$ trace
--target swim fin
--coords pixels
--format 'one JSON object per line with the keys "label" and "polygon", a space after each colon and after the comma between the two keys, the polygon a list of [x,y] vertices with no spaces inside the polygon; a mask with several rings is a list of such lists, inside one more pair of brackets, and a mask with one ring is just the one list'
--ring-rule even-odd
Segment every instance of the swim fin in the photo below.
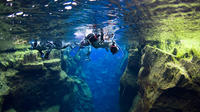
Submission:
{"label": "swim fin", "polygon": [[73,48],[71,50],[69,54],[70,54],[70,56],[74,57],[74,55],[75,57],[78,52],[80,48],[80,46],[76,45],[78,46],[76,46]]}

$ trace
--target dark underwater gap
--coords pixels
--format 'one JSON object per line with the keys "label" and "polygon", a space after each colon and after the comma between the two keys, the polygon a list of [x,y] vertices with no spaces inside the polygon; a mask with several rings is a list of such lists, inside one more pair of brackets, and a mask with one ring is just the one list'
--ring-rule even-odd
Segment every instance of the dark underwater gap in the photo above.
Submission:
{"label": "dark underwater gap", "polygon": [[[189,90],[185,88],[174,87],[174,88],[169,89],[165,91],[159,96],[158,100],[154,103],[150,112],[160,112],[164,110],[167,112],[183,112],[187,111],[189,112],[191,111],[198,112],[200,108],[199,105],[199,100],[195,100],[200,98],[200,97],[197,91],[191,90]],[[182,106],[186,107],[185,108],[183,111]]]}
{"label": "dark underwater gap", "polygon": [[[79,52],[77,56],[71,57],[68,55],[69,57],[63,62],[64,64],[63,68],[66,67],[65,69],[68,74],[72,76],[76,76],[84,80],[88,85],[91,91],[93,99],[94,109],[95,112],[120,112],[119,93],[120,82],[120,78],[125,70],[128,62],[128,52],[126,48],[126,45],[120,45],[121,49],[121,50],[117,55],[113,55],[109,52],[104,49],[98,49],[92,48],[92,52],[90,56],[90,61],[85,60],[86,56],[84,56],[84,50]],[[67,52],[63,54],[67,55]]]}
{"label": "dark underwater gap", "polygon": [[[60,74],[57,72],[50,72],[39,70],[33,70],[31,71],[22,71],[18,72],[15,76],[7,77],[8,82],[9,80],[8,86],[13,87],[9,94],[9,95],[4,96],[4,100],[2,108],[2,112],[4,112],[9,109],[13,108],[18,112],[27,112],[31,110],[42,110],[51,106],[62,103],[63,96],[64,96],[66,92],[73,91],[66,85],[64,85],[64,81],[57,82],[58,79],[59,81],[59,76],[53,76],[50,74]],[[59,90],[56,93],[56,95],[54,90]],[[39,103],[38,102],[38,101],[44,101]]]}

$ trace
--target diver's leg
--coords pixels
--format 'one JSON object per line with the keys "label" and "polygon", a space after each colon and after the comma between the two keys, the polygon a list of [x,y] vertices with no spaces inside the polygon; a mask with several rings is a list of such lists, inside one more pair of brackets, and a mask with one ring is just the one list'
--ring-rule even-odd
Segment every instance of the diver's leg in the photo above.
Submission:
{"label": "diver's leg", "polygon": [[52,49],[47,49],[46,53],[44,57],[46,59],[50,58],[49,57],[49,55]]}
{"label": "diver's leg", "polygon": [[101,28],[100,41],[99,40],[98,44],[101,45],[104,43],[104,38],[103,29]]}
{"label": "diver's leg", "polygon": [[38,50],[42,58],[44,58],[44,52],[43,54],[42,50]]}

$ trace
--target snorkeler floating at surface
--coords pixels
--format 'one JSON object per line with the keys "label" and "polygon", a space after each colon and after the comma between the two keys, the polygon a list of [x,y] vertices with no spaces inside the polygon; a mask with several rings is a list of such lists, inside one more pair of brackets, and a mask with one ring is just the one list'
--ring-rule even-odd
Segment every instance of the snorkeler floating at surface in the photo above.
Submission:
{"label": "snorkeler floating at surface", "polygon": [[95,48],[104,48],[108,51],[109,48],[112,54],[116,54],[119,50],[119,48],[116,44],[116,43],[113,38],[114,38],[114,34],[108,35],[104,35],[103,30],[102,28],[101,30],[101,34],[93,33],[88,34],[80,43],[80,45],[79,43],[80,49],[90,45],[94,47]]}
{"label": "snorkeler floating at surface", "polygon": [[[35,40],[30,42],[31,46],[31,49],[35,49],[39,51],[41,55],[42,58],[48,59],[49,57],[49,55],[53,48],[54,49],[58,49],[58,50],[67,48],[68,47],[73,48],[72,45],[72,43],[63,41],[64,40],[49,41],[51,40],[40,41],[42,40]],[[43,52],[46,51],[45,53]]]}

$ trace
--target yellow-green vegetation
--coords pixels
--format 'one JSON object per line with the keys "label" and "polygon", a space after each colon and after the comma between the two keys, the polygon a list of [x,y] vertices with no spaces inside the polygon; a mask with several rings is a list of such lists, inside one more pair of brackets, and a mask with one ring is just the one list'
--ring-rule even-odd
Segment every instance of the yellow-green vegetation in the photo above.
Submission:
{"label": "yellow-green vegetation", "polygon": [[[179,13],[168,15],[168,17],[156,20],[155,21],[153,28],[146,30],[145,29],[146,35],[146,39],[149,40],[155,40],[160,42],[160,44],[155,47],[157,47],[170,53],[173,53],[176,48],[176,53],[175,53],[177,57],[181,58],[186,57],[184,58],[189,58],[193,55],[194,56],[200,57],[200,19],[196,19],[200,17],[200,16],[199,12],[192,16],[186,16],[185,13],[181,12]],[[192,13],[194,14],[196,12],[191,11],[188,13]],[[180,15],[177,17],[173,16],[175,15]],[[182,4],[179,4],[176,6],[181,5],[182,7]]]}
{"label": "yellow-green vegetation", "polygon": [[61,60],[59,59],[50,59],[52,60],[48,60],[42,61],[45,63],[60,63]]}
{"label": "yellow-green vegetation", "polygon": [[190,54],[192,53],[199,57],[200,57],[200,28],[198,28],[200,25],[200,20],[192,21],[185,19],[182,17],[177,18],[173,17],[170,17],[168,18],[159,22],[163,24],[163,25],[157,27],[158,31],[157,34],[153,35],[153,37],[154,38],[150,37],[151,39],[155,39],[161,42],[159,48],[171,53],[173,52],[176,47],[177,50],[177,57],[181,57],[185,55],[185,53],[189,53]]}
{"label": "yellow-green vegetation", "polygon": [[[183,7],[195,7],[200,5],[196,3],[186,3],[188,4],[185,3],[173,4],[169,2],[169,4],[166,4],[160,5],[156,7],[151,7],[153,8],[149,10],[155,11],[153,10],[158,10],[164,8],[172,8]],[[174,2],[176,1],[171,1]],[[182,8],[180,8],[180,9],[181,9]]]}
{"label": "yellow-green vegetation", "polygon": [[[0,63],[3,67],[7,68],[8,67],[12,67],[17,68],[20,64],[24,64],[28,62],[39,61],[42,59],[40,57],[39,59],[38,52],[37,50],[27,50],[23,51],[25,50],[20,51],[19,49],[19,51],[8,53],[1,53],[0,56]],[[24,47],[26,46],[22,46],[20,47]]]}
{"label": "yellow-green vegetation", "polygon": [[16,110],[12,108],[12,109],[7,110],[4,112],[16,112]]}
{"label": "yellow-green vegetation", "polygon": [[64,80],[67,76],[66,72],[64,72],[63,69],[60,73],[60,80]]}
{"label": "yellow-green vegetation", "polygon": [[[141,0],[135,0],[134,2],[136,5],[137,9],[139,13],[135,16],[136,20],[135,24],[137,25],[139,30],[138,35],[141,38],[146,40],[150,42],[154,41],[158,43],[154,43],[155,47],[159,48],[169,53],[173,53],[174,54],[179,58],[190,58],[193,56],[200,57],[200,13],[199,7],[200,9],[200,5],[199,1],[171,0],[148,0],[150,1],[145,0],[139,1]],[[137,21],[137,17],[138,19],[140,21]]]}

